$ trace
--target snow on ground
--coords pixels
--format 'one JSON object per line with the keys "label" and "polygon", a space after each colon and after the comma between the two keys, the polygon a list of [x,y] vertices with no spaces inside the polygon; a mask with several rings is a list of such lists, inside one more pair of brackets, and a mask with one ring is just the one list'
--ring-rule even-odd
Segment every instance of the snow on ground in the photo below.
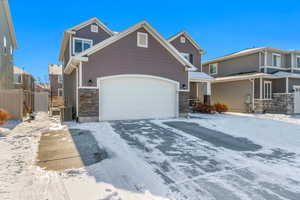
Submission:
{"label": "snow on ground", "polygon": [[[39,200],[43,199],[54,200],[128,200],[142,199],[147,200],[174,199],[205,200],[288,200],[300,200],[300,172],[300,125],[294,119],[290,120],[283,115],[278,122],[275,116],[245,116],[228,114],[206,115],[193,114],[191,119],[146,120],[92,123],[67,123],[62,125],[56,120],[49,120],[47,116],[40,114],[35,121],[21,123],[11,130],[10,134],[0,137],[0,200]],[[59,130],[67,128],[89,130],[98,142],[100,148],[108,152],[108,158],[98,163],[79,169],[72,169],[60,172],[46,171],[35,165],[38,143],[41,133],[50,130]],[[177,122],[192,123],[225,133],[222,137],[227,137],[226,134],[236,137],[244,137],[263,147],[257,151],[237,151],[224,147],[216,146],[207,139],[166,125],[165,122]],[[293,121],[292,123],[281,122],[284,120]]]}
{"label": "snow on ground", "polygon": [[[190,114],[191,117],[195,117],[194,119],[192,118],[188,121],[197,123],[202,126],[208,128],[226,133],[232,135],[239,137],[246,137],[257,143],[265,147],[274,148],[282,148],[294,152],[300,153],[300,122],[297,117],[294,118],[293,116],[269,114],[265,115],[243,114]],[[293,122],[291,123],[285,123],[287,122]]]}

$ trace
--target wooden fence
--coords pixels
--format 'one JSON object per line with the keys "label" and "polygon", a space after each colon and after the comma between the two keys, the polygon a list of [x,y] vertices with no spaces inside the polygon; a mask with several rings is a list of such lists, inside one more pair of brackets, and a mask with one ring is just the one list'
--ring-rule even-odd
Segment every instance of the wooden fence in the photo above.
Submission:
{"label": "wooden fence", "polygon": [[17,120],[22,120],[22,119],[24,115],[24,94],[23,90],[19,89],[14,89],[10,90],[0,90],[0,109],[2,109],[6,110],[12,115],[12,119]]}
{"label": "wooden fence", "polygon": [[34,99],[34,111],[37,112],[48,112],[49,102],[48,104],[49,94],[48,92],[35,92]]}

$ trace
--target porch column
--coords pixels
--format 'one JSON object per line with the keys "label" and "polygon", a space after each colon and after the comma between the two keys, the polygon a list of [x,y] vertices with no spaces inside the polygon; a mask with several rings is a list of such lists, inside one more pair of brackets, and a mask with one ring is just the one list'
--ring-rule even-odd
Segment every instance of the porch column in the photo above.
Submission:
{"label": "porch column", "polygon": [[206,95],[204,95],[204,104],[206,104],[210,105],[211,103],[211,82],[209,81],[207,82],[206,83]]}
{"label": "porch column", "polygon": [[263,99],[263,81],[261,77],[260,80],[260,99]]}

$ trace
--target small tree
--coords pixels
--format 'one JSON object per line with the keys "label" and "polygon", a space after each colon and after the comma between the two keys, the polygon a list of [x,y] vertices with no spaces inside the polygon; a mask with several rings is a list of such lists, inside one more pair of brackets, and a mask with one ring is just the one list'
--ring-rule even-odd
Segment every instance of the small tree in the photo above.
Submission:
{"label": "small tree", "polygon": [[0,125],[4,125],[8,119],[9,120],[11,117],[11,116],[9,112],[5,110],[1,109],[0,110]]}

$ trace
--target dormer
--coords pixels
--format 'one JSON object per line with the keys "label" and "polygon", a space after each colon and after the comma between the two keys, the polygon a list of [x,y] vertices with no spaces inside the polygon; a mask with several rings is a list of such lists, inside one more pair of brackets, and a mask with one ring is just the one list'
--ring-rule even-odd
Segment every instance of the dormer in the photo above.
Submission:
{"label": "dormer", "polygon": [[93,18],[91,19],[86,21],[82,23],[68,29],[64,32],[63,40],[62,42],[59,60],[64,62],[64,65],[68,62],[69,58],[84,51],[114,35],[114,32],[112,31],[105,25],[99,20],[97,18]]}

